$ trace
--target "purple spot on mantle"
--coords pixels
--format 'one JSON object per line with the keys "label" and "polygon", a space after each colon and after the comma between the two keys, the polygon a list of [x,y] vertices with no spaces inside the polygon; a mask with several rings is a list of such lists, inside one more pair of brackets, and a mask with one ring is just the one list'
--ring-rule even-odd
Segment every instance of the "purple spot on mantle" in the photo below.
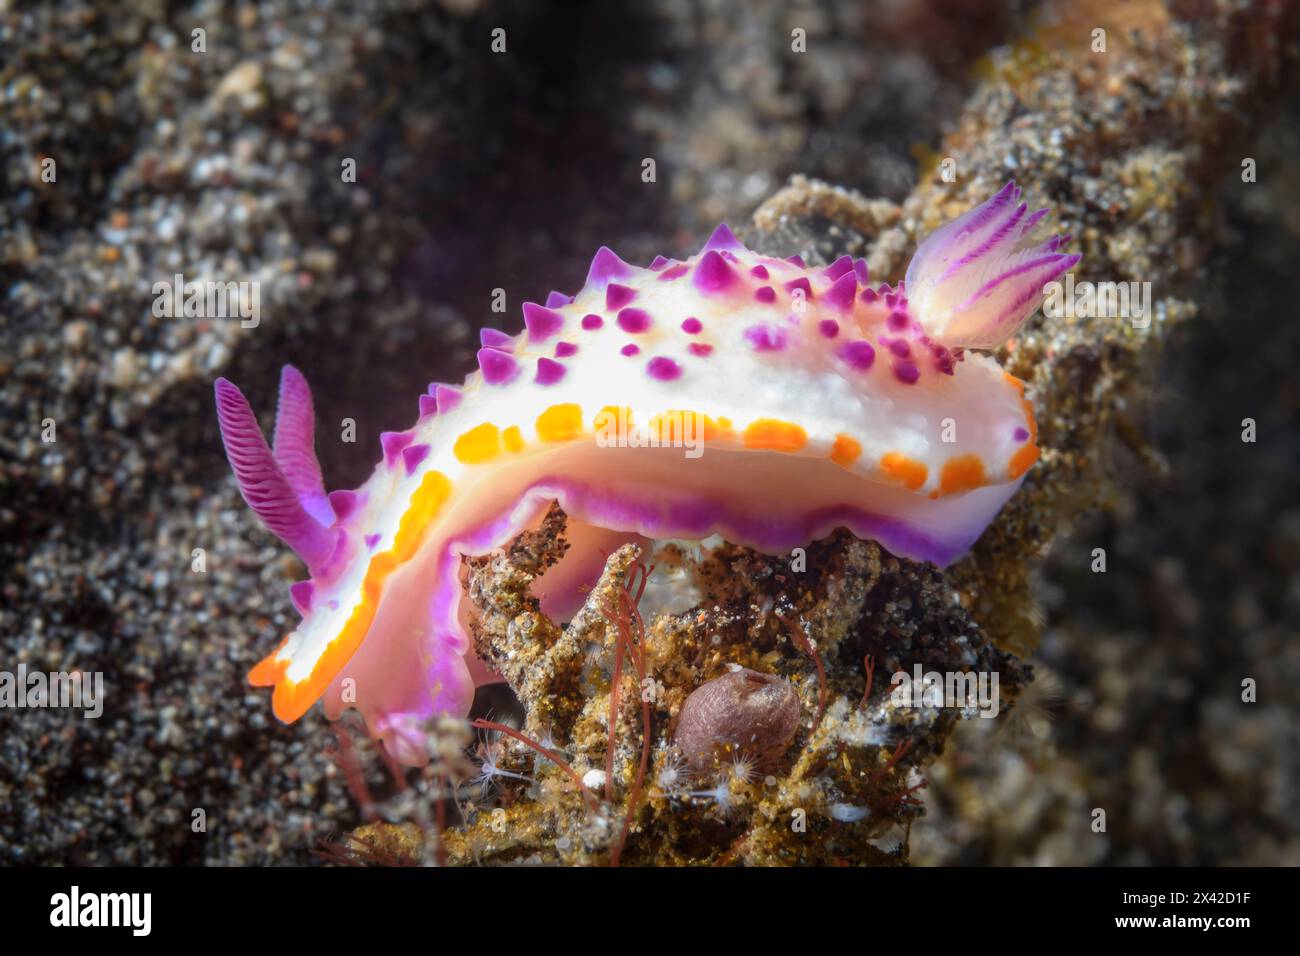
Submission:
{"label": "purple spot on mantle", "polygon": [[755,266],[750,270],[750,274],[759,279],[766,280],[769,278],[769,273],[766,267],[760,264]]}
{"label": "purple spot on mantle", "polygon": [[654,357],[647,364],[647,372],[651,377],[661,381],[668,381],[676,379],[681,376],[681,368],[674,360],[664,357]]}
{"label": "purple spot on mantle", "polygon": [[894,363],[893,370],[896,377],[899,381],[908,384],[914,384],[919,378],[919,370],[915,363],[908,361],[899,360]]}
{"label": "purple spot on mantle", "polygon": [[368,534],[364,536],[364,542],[368,550],[372,549],[376,546],[382,536],[376,532],[372,534]]}
{"label": "purple spot on mantle", "polygon": [[1029,439],[1030,435],[1029,431],[1021,427],[1014,429],[1013,438],[1017,443],[1024,443]]}
{"label": "purple spot on mantle", "polygon": [[875,349],[866,341],[858,340],[848,342],[841,346],[837,353],[842,360],[852,367],[860,371],[865,371],[871,368],[875,358]]}
{"label": "purple spot on mantle", "polygon": [[556,345],[555,352],[556,358],[567,358],[577,353],[578,347],[576,344],[568,342],[561,342]]}
{"label": "purple spot on mantle", "polygon": [[776,295],[774,289],[770,286],[763,286],[756,290],[753,297],[758,301],[766,303],[770,303],[775,301]]}
{"label": "purple spot on mantle", "polygon": [[650,315],[642,309],[632,308],[625,308],[618,313],[617,320],[619,327],[631,334],[643,333],[649,329],[652,323]]}
{"label": "purple spot on mantle", "polygon": [[604,321],[602,317],[596,314],[588,314],[582,318],[581,325],[584,330],[595,330],[603,327]]}
{"label": "purple spot on mantle", "polygon": [[689,317],[681,323],[681,329],[688,334],[694,335],[699,333],[702,329],[702,323],[697,317]]}
{"label": "purple spot on mantle", "polygon": [[757,325],[746,330],[744,334],[747,341],[758,351],[762,352],[783,350],[787,344],[786,332],[782,329],[767,325]]}
{"label": "purple spot on mantle", "polygon": [[630,357],[639,354],[640,350],[640,347],[634,344],[627,344],[620,350],[620,354]]}
{"label": "purple spot on mantle", "polygon": [[796,289],[802,291],[805,300],[811,299],[813,295],[811,284],[807,277],[800,277],[784,283],[785,288],[793,293]]}
{"label": "purple spot on mantle", "polygon": [[889,344],[890,352],[895,356],[901,358],[910,358],[911,354],[911,350],[908,343],[902,339],[894,339]]}
{"label": "purple spot on mantle", "polygon": [[908,316],[906,312],[899,311],[895,310],[890,313],[887,322],[890,329],[894,331],[902,331],[908,327]]}
{"label": "purple spot on mantle", "polygon": [[705,357],[709,355],[713,352],[713,346],[705,343],[690,343],[688,349],[691,354],[701,357]]}
{"label": "purple spot on mantle", "polygon": [[537,367],[535,382],[540,385],[549,386],[561,380],[566,372],[565,366],[560,363],[545,357],[540,357],[537,361]]}
{"label": "purple spot on mantle", "polygon": [[834,338],[838,335],[840,328],[839,323],[832,319],[825,319],[820,321],[818,327],[821,334],[827,338]]}
{"label": "purple spot on mantle", "polygon": [[605,305],[607,310],[616,311],[628,305],[637,295],[636,289],[616,283],[610,283],[606,289]]}

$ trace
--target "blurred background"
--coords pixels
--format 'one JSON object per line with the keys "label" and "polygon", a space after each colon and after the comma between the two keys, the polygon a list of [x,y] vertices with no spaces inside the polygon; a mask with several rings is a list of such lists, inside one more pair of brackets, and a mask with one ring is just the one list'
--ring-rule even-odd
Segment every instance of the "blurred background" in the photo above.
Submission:
{"label": "blurred background", "polygon": [[[295,363],[314,385],[322,433],[346,417],[357,421],[357,445],[320,441],[327,487],[354,486],[370,473],[380,432],[409,421],[428,381],[459,379],[471,365],[479,326],[517,327],[517,312],[490,312],[496,287],[514,304],[577,288],[600,244],[635,262],[692,252],[720,220],[741,224],[796,173],[901,203],[932,170],[933,149],[958,123],[989,52],[1041,28],[1039,5],[999,0],[825,0],[786,4],[715,0],[545,3],[458,0],[357,3],[53,3],[34,7],[0,1],[0,666],[104,672],[109,697],[98,721],[60,710],[0,711],[0,864],[306,864],[318,842],[360,822],[337,768],[324,755],[333,738],[318,712],[284,728],[243,676],[297,619],[287,595],[295,564],[243,506],[222,455],[211,398],[212,379],[225,374],[269,411],[281,364]],[[1203,255],[1180,294],[1198,305],[1147,364],[1133,440],[1149,453],[1109,462],[1107,508],[1087,514],[1045,554],[1034,585],[1046,632],[1034,662],[1038,679],[1014,719],[964,724],[928,774],[927,813],[911,833],[916,864],[1300,864],[1300,512],[1293,475],[1300,458],[1300,327],[1291,316],[1300,290],[1300,100],[1291,68],[1260,82],[1259,113],[1241,116],[1223,169],[1207,176],[1194,229]],[[153,282],[175,274],[259,280],[262,321],[157,319],[151,312]],[[1259,179],[1243,189],[1237,154],[1257,159]],[[1170,12],[1197,32],[1197,5],[1170,4]],[[1107,808],[1107,833],[1089,829],[1092,807]],[[1108,573],[1090,572],[1093,548],[1107,549]],[[1258,703],[1241,703],[1241,681],[1259,681]],[[806,31],[809,53],[791,53],[794,28]],[[1245,417],[1257,421],[1258,441],[1241,442]],[[196,807],[207,813],[207,833],[190,830]],[[44,420],[57,422],[57,442],[42,442]],[[193,549],[205,550],[206,571],[192,572]]]}

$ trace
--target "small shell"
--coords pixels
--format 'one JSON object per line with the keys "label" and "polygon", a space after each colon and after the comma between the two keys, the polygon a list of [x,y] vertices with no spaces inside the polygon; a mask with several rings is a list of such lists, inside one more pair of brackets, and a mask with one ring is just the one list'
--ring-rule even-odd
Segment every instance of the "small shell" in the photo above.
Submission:
{"label": "small shell", "polygon": [[802,712],[797,693],[790,683],[778,677],[744,668],[740,668],[703,684],[688,696],[682,707],[674,739],[692,770],[702,772],[713,769],[720,763],[742,754],[755,760],[760,769],[766,769],[786,751],[798,730]]}

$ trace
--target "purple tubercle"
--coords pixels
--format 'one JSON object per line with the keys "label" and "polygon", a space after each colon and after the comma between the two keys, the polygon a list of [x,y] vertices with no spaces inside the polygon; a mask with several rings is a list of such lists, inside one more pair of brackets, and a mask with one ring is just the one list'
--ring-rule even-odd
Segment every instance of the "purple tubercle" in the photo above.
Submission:
{"label": "purple tubercle", "polygon": [[480,330],[480,342],[483,347],[496,348],[508,351],[513,349],[514,341],[512,337],[501,331],[493,328],[485,327]]}
{"label": "purple tubercle", "polygon": [[677,279],[686,274],[689,270],[689,265],[685,263],[679,263],[664,270],[659,276],[659,281],[672,281]]}
{"label": "purple tubercle", "polygon": [[903,331],[909,327],[909,316],[905,311],[895,310],[890,312],[887,321],[888,328],[892,331],[899,332]]}
{"label": "purple tubercle", "polygon": [[820,333],[825,337],[829,339],[833,339],[839,334],[840,328],[839,324],[836,320],[830,319],[824,319],[819,322],[818,327]]}
{"label": "purple tubercle", "polygon": [[599,315],[592,313],[584,316],[580,324],[584,330],[591,331],[602,328],[604,324],[604,319]]}
{"label": "purple tubercle", "polygon": [[355,511],[361,501],[361,494],[352,490],[338,490],[329,493],[328,498],[338,522],[346,521]]}
{"label": "purple tubercle", "polygon": [[459,406],[463,398],[462,390],[453,386],[439,384],[434,387],[434,394],[439,414],[446,414]]}
{"label": "purple tubercle", "polygon": [[631,334],[638,334],[646,332],[652,326],[652,319],[646,311],[636,308],[625,308],[618,313],[617,324],[622,330]]}
{"label": "purple tubercle", "polygon": [[635,356],[640,353],[640,347],[635,344],[630,343],[620,348],[620,354],[629,357]]}
{"label": "purple tubercle", "polygon": [[538,385],[548,386],[554,384],[562,379],[566,372],[565,365],[544,356],[537,359],[537,367],[535,381]]}
{"label": "purple tubercle", "polygon": [[635,299],[638,291],[630,287],[616,283],[610,283],[606,289],[605,307],[609,311],[616,311],[622,309]]}
{"label": "purple tubercle", "polygon": [[557,311],[526,301],[523,306],[523,312],[525,324],[531,342],[542,342],[559,332],[563,326],[563,316]]}
{"label": "purple tubercle", "polygon": [[290,547],[314,570],[324,565],[334,552],[338,534],[327,529],[306,509],[274,457],[242,392],[228,380],[220,378],[214,383],[219,425],[226,452],[244,499],[269,529]]}
{"label": "purple tubercle", "polygon": [[767,280],[770,278],[770,274],[767,268],[761,264],[751,267],[750,274],[755,277],[762,280]]}
{"label": "purple tubercle", "polygon": [[756,325],[747,329],[744,334],[746,339],[756,351],[763,352],[784,350],[787,345],[787,336],[785,330],[769,325]]}
{"label": "purple tubercle", "polygon": [[813,293],[810,281],[805,275],[789,281],[784,283],[784,287],[792,293],[796,290],[802,290],[805,300],[809,300],[813,297]]}
{"label": "purple tubercle", "polygon": [[430,446],[424,443],[416,445],[412,445],[402,450],[402,457],[407,476],[413,474],[429,454]]}
{"label": "purple tubercle", "polygon": [[854,340],[846,343],[840,347],[837,353],[841,359],[854,369],[861,371],[868,371],[872,366],[875,359],[875,349],[867,342],[863,340]]}
{"label": "purple tubercle", "polygon": [[822,301],[827,305],[842,313],[852,311],[857,293],[857,280],[851,270],[838,277],[824,295]]}
{"label": "purple tubercle", "polygon": [[565,358],[570,357],[577,353],[578,347],[576,344],[568,342],[561,342],[556,345],[554,354],[558,358]]}
{"label": "purple tubercle", "polygon": [[905,384],[914,384],[919,378],[919,370],[915,363],[905,360],[898,360],[893,363],[893,371],[896,378],[901,382]]}
{"label": "purple tubercle", "polygon": [[589,270],[584,288],[600,291],[605,289],[609,282],[616,279],[630,277],[634,272],[634,268],[622,260],[611,249],[602,246],[594,257]]}
{"label": "purple tubercle", "polygon": [[713,352],[714,348],[711,344],[693,342],[688,345],[688,349],[691,354],[700,357],[706,357]]}
{"label": "purple tubercle", "polygon": [[911,358],[911,350],[908,342],[902,339],[895,339],[889,342],[889,349],[892,355],[901,358]]}
{"label": "purple tubercle", "polygon": [[1018,443],[1024,443],[1030,438],[1030,432],[1022,427],[1017,427],[1013,434],[1013,440]]}
{"label": "purple tubercle", "polygon": [[553,290],[549,292],[544,306],[550,309],[557,309],[572,303],[574,297]]}
{"label": "purple tubercle", "polygon": [[843,255],[837,259],[823,270],[823,274],[829,279],[833,281],[840,279],[844,275],[853,271],[853,260],[851,256]]}
{"label": "purple tubercle", "polygon": [[435,396],[424,394],[419,397],[419,411],[421,419],[437,415],[438,407]]}
{"label": "purple tubercle", "polygon": [[401,453],[413,442],[414,434],[409,432],[384,432],[380,434],[381,445],[384,455],[384,459],[386,466],[393,467]]}
{"label": "purple tubercle", "polygon": [[717,250],[710,250],[704,254],[696,268],[692,281],[695,287],[704,294],[711,294],[726,290],[735,280],[734,271]]}
{"label": "purple tubercle", "polygon": [[770,286],[762,286],[755,291],[754,296],[755,300],[765,303],[771,303],[775,301],[776,297],[775,290]]}
{"label": "purple tubercle", "polygon": [[664,268],[671,260],[661,255],[656,255],[647,268],[652,271],[658,271]]}
{"label": "purple tubercle", "polygon": [[368,550],[372,550],[378,543],[381,538],[380,533],[372,533],[364,536],[364,542]]}
{"label": "purple tubercle", "polygon": [[681,324],[681,329],[688,334],[693,335],[699,334],[702,330],[703,326],[701,321],[695,317],[687,317]]}
{"label": "purple tubercle", "polygon": [[746,250],[726,224],[722,223],[718,225],[701,251],[717,250],[735,253]]}
{"label": "purple tubercle", "polygon": [[513,380],[519,373],[519,366],[515,359],[510,355],[494,349],[480,349],[477,354],[478,362],[483,373],[484,382],[490,385],[501,385],[506,384]]}
{"label": "purple tubercle", "polygon": [[878,300],[879,296],[875,289],[869,288],[864,289],[860,297],[861,301],[868,304],[874,303]]}
{"label": "purple tubercle", "polygon": [[786,257],[786,261],[795,265],[801,268],[806,268],[805,260],[800,255],[793,255]]}
{"label": "purple tubercle", "polygon": [[658,356],[650,359],[647,365],[647,373],[653,378],[660,381],[670,381],[679,378],[682,371],[678,363],[667,357]]}
{"label": "purple tubercle", "polygon": [[870,275],[867,263],[865,259],[857,259],[854,263],[854,273],[860,285],[865,286],[869,284]]}
{"label": "purple tubercle", "polygon": [[297,611],[304,617],[310,612],[315,588],[314,583],[309,580],[295,582],[290,585],[290,597]]}

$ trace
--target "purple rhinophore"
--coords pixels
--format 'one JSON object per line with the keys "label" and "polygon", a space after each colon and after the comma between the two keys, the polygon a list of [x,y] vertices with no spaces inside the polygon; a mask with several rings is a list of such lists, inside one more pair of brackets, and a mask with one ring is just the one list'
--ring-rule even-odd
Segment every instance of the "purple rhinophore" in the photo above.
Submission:
{"label": "purple rhinophore", "polygon": [[867,371],[872,367],[875,357],[875,349],[867,342],[863,340],[854,340],[843,344],[836,353],[847,364],[858,371]]}
{"label": "purple rhinophore", "polygon": [[430,450],[429,444],[423,443],[416,445],[412,445],[402,450],[402,457],[407,476],[413,474],[427,457]]}
{"label": "purple rhinophore", "polygon": [[272,445],[275,460],[304,509],[316,520],[326,526],[333,524],[335,517],[326,500],[320,466],[314,450],[314,409],[310,389],[305,379],[295,367],[286,364],[282,370]]}
{"label": "purple rhinophore", "polygon": [[480,342],[483,347],[496,348],[509,351],[513,349],[514,341],[512,337],[502,331],[488,327],[480,328]]}
{"label": "purple rhinophore", "polygon": [[380,438],[385,464],[390,467],[394,466],[402,451],[411,444],[414,438],[414,433],[409,432],[382,432]]}
{"label": "purple rhinophore", "polygon": [[696,267],[693,278],[693,283],[698,290],[705,294],[710,294],[726,290],[735,280],[735,272],[716,249],[706,252]]}
{"label": "purple rhinophore", "polygon": [[541,342],[556,334],[562,329],[564,321],[563,316],[558,312],[531,302],[526,302],[522,305],[525,324],[531,342]]}
{"label": "purple rhinophore", "polygon": [[566,373],[565,365],[544,356],[537,359],[537,367],[535,381],[538,385],[548,386],[560,381]]}
{"label": "purple rhinophore", "polygon": [[647,373],[656,380],[665,381],[675,380],[680,377],[682,371],[678,363],[667,357],[658,356],[650,359],[647,365]]}
{"label": "purple rhinophore", "polygon": [[519,366],[515,359],[509,354],[493,349],[480,349],[477,355],[479,365],[482,370],[484,382],[490,385],[501,385],[506,384],[513,380],[519,373]]}
{"label": "purple rhinophore", "polygon": [[599,315],[592,313],[584,316],[581,322],[582,329],[589,331],[599,329],[605,324],[603,318]]}
{"label": "purple rhinophore", "polygon": [[840,279],[842,276],[853,271],[853,261],[851,256],[843,255],[837,259],[823,270],[823,274],[829,279],[833,281]]}
{"label": "purple rhinophore", "polygon": [[762,286],[754,292],[754,297],[757,301],[765,303],[771,303],[775,301],[776,297],[775,290],[770,286]]}
{"label": "purple rhinophore", "polygon": [[556,345],[554,354],[558,358],[565,358],[570,357],[577,353],[578,347],[576,344],[568,342],[561,342]]}
{"label": "purple rhinophore", "polygon": [[631,334],[638,334],[646,332],[652,326],[652,319],[646,311],[636,308],[625,308],[618,313],[617,324],[622,330]]}
{"label": "purple rhinophore", "polygon": [[819,322],[818,327],[820,334],[829,339],[833,339],[839,334],[840,328],[839,324],[836,320],[830,319],[824,319]]}
{"label": "purple rhinophore", "polygon": [[697,317],[687,317],[681,324],[681,329],[688,334],[693,335],[700,333],[702,330],[702,323]]}
{"label": "purple rhinophore", "polygon": [[605,308],[610,311],[616,311],[623,308],[636,298],[638,292],[630,287],[616,283],[610,283],[606,288]]}
{"label": "purple rhinophore", "polygon": [[896,378],[905,384],[914,384],[919,378],[919,370],[915,363],[905,360],[896,360],[893,364],[893,371]]}
{"label": "purple rhinophore", "polygon": [[640,353],[640,347],[633,343],[629,343],[620,349],[620,354],[629,357],[635,356]]}
{"label": "purple rhinophore", "polygon": [[744,334],[746,339],[758,352],[777,351],[785,349],[788,343],[787,335],[784,329],[765,324],[749,327]]}
{"label": "purple rhinophore", "polygon": [[634,268],[622,260],[610,249],[602,246],[595,255],[589,269],[584,288],[600,291],[604,289],[610,281],[631,276],[634,272]]}

